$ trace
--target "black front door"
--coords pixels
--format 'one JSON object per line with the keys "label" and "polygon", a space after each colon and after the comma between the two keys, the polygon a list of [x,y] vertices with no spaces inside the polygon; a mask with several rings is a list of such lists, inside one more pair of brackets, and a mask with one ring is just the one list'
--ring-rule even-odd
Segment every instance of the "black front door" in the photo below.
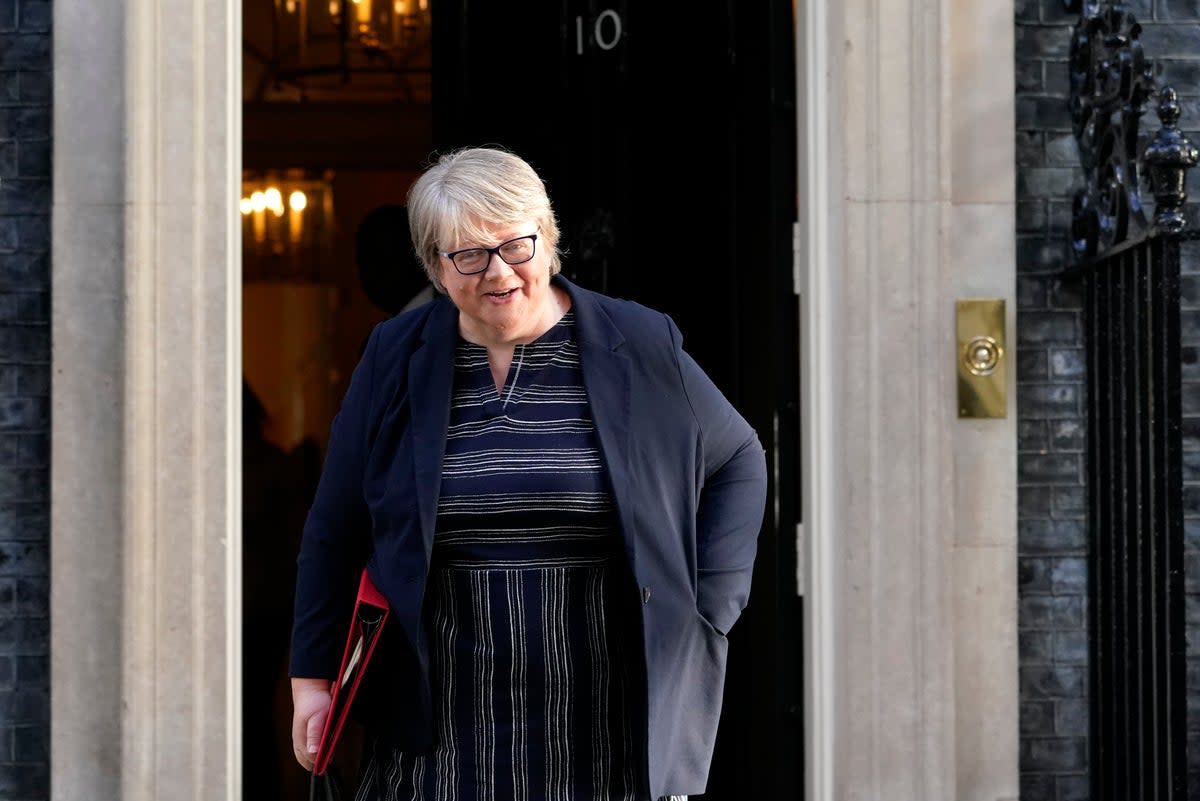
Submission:
{"label": "black front door", "polygon": [[585,287],[636,300],[670,314],[683,332],[686,347],[757,429],[767,450],[773,477],[749,610],[731,634],[730,665],[723,718],[706,799],[802,798],[800,603],[795,591],[795,533],[799,512],[797,373],[798,330],[792,276],[792,221],[796,219],[794,28],[791,0],[702,0],[687,4],[529,0],[499,3],[482,0],[434,0],[434,144],[439,151],[462,145],[501,144],[529,160],[545,179],[563,226],[564,273]]}

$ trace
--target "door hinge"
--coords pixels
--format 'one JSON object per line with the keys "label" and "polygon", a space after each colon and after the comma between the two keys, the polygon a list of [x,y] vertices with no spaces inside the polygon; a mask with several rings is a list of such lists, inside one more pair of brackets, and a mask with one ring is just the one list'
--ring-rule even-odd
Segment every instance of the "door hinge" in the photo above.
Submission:
{"label": "door hinge", "polygon": [[797,522],[796,527],[795,553],[796,575],[796,597],[802,597],[806,596],[807,558],[807,548],[805,527],[803,522]]}
{"label": "door hinge", "polygon": [[802,294],[804,285],[804,281],[802,273],[803,258],[802,247],[801,225],[799,221],[792,222],[792,233],[793,267],[792,271],[793,281],[793,293],[798,296]]}

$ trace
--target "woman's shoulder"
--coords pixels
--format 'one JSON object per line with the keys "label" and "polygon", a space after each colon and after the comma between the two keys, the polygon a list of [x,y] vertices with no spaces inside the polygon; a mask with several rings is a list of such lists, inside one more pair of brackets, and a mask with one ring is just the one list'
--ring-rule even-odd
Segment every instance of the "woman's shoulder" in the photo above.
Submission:
{"label": "woman's shoulder", "polygon": [[680,347],[682,338],[678,328],[668,313],[631,299],[616,297],[592,291],[588,293],[597,306],[624,340],[625,346],[644,356],[656,353],[666,357]]}
{"label": "woman's shoulder", "polygon": [[379,323],[374,326],[364,347],[359,366],[369,377],[373,392],[382,396],[391,396],[397,383],[406,375],[406,371],[399,368],[408,364],[410,358],[423,344],[430,332],[430,326],[437,328],[444,336],[445,321],[450,318],[451,332],[453,316],[447,317],[446,310],[442,307],[449,304],[449,300],[440,294],[430,302],[400,313]]}
{"label": "woman's shoulder", "polygon": [[367,415],[371,426],[377,425],[395,398],[403,394],[408,382],[410,359],[432,335],[435,340],[444,339],[447,332],[446,320],[450,321],[449,332],[453,331],[453,315],[448,315],[445,306],[449,305],[449,300],[440,295],[430,302],[400,313],[374,325],[356,372],[362,371],[370,400]]}
{"label": "woman's shoulder", "polygon": [[376,325],[373,335],[377,340],[377,346],[381,348],[392,348],[403,345],[420,337],[431,315],[439,311],[441,304],[449,302],[441,295],[434,295],[432,300],[400,312]]}
{"label": "woman's shoulder", "polygon": [[576,286],[575,290],[580,301],[594,303],[614,323],[624,336],[665,334],[668,317],[665,313],[634,300],[614,296]]}

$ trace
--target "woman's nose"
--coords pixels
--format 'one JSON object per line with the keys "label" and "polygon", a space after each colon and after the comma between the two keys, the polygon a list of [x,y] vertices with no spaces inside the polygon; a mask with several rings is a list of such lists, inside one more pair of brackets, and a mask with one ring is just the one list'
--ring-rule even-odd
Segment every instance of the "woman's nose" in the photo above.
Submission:
{"label": "woman's nose", "polygon": [[492,275],[495,269],[495,276],[502,277],[513,270],[512,266],[508,264],[497,254],[489,254],[489,261],[484,273],[486,275]]}

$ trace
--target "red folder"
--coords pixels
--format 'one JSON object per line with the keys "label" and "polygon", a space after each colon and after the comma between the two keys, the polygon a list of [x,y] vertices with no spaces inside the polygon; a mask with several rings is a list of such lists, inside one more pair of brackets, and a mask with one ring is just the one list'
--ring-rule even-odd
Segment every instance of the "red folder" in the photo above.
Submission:
{"label": "red folder", "polygon": [[389,604],[370,579],[365,567],[362,572],[354,611],[340,668],[331,688],[331,705],[320,740],[313,770],[314,775],[323,775],[328,768],[338,739],[344,727],[353,701],[389,613]]}

